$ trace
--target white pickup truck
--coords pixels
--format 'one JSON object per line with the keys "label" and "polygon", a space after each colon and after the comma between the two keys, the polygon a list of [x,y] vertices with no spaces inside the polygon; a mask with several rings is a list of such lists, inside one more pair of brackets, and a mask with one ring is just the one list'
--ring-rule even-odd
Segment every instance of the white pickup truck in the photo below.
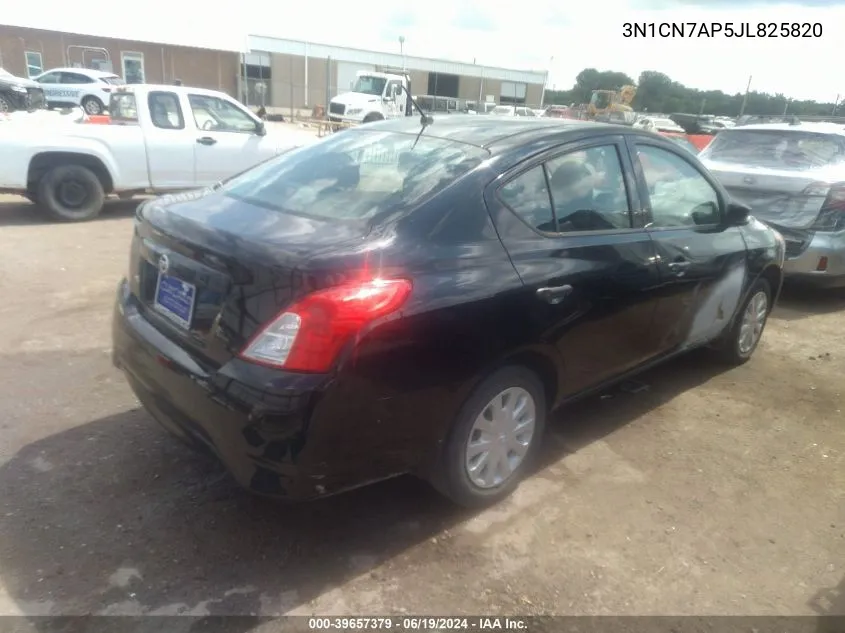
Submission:
{"label": "white pickup truck", "polygon": [[110,98],[108,124],[77,124],[34,130],[32,126],[0,125],[0,192],[24,195],[55,219],[62,221],[86,221],[101,213],[106,195],[115,194],[122,198],[144,193],[163,193],[210,186],[294,147],[318,141],[316,135],[304,129],[273,130],[238,102],[221,92],[178,86],[135,85],[115,89]]}

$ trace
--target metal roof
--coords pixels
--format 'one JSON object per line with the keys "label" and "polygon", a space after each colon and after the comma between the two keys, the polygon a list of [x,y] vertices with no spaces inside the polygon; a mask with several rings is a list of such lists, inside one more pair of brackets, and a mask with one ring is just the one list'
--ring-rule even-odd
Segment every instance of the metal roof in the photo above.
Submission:
{"label": "metal roof", "polygon": [[544,84],[546,77],[546,72],[509,69],[437,59],[402,55],[394,53],[381,52],[256,35],[247,35],[247,44],[249,51],[255,53],[259,52],[305,56],[324,59],[330,57],[334,60],[372,65],[400,67],[404,64],[407,69],[465,76],[479,77],[510,82],[532,84]]}

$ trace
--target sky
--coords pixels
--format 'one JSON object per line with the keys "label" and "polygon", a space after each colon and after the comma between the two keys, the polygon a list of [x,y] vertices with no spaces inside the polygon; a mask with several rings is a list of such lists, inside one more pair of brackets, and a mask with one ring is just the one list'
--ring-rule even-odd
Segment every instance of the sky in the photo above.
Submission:
{"label": "sky", "polygon": [[[549,88],[569,89],[580,71],[587,67],[625,72],[636,79],[643,70],[657,70],[690,87],[743,93],[750,75],[751,89],[805,99],[832,102],[838,93],[845,98],[845,76],[840,69],[845,53],[845,0],[808,0],[785,2],[750,0],[600,0],[593,2],[562,0],[529,0],[519,3],[490,0],[420,0],[412,3],[393,0],[366,0],[352,3],[330,0],[320,5],[331,8],[308,11],[308,3],[255,0],[237,5],[244,11],[214,10],[207,0],[145,0],[128,18],[114,11],[83,11],[65,0],[40,0],[36,16],[25,3],[7,3],[1,20],[6,24],[189,45],[242,49],[248,33],[399,53],[399,37],[403,35],[405,54],[512,68],[549,71]],[[622,37],[625,22],[702,23],[750,22],[754,31],[758,22],[820,23],[822,30],[821,38],[665,38],[633,39]]]}

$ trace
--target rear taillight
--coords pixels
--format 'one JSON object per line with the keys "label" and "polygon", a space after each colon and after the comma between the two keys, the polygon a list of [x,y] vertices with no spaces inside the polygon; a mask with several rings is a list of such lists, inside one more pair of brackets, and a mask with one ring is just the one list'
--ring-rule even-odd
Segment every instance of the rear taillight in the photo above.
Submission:
{"label": "rear taillight", "polygon": [[330,369],[343,347],[359,333],[364,326],[401,308],[411,293],[412,285],[410,281],[399,279],[379,279],[342,285],[312,293],[288,308],[258,332],[245,347],[240,356],[244,360],[289,371],[323,373]]}
{"label": "rear taillight", "polygon": [[821,231],[837,231],[845,229],[845,181],[831,185],[823,183],[813,183],[804,190],[804,195],[825,195],[825,200],[811,229]]}

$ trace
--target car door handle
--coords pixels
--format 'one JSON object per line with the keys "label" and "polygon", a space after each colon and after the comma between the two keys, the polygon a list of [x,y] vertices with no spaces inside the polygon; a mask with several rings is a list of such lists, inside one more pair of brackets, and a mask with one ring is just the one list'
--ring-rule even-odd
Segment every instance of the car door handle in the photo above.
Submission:
{"label": "car door handle", "polygon": [[536,292],[537,297],[553,305],[561,303],[564,299],[570,295],[573,289],[571,285],[564,285],[560,286],[539,288]]}
{"label": "car door handle", "polygon": [[687,269],[692,263],[688,261],[675,261],[668,264],[668,268],[673,271],[682,271]]}
{"label": "car door handle", "polygon": [[217,143],[217,140],[211,137],[205,136],[206,137],[201,137],[197,139],[197,143],[205,145],[212,145]]}

